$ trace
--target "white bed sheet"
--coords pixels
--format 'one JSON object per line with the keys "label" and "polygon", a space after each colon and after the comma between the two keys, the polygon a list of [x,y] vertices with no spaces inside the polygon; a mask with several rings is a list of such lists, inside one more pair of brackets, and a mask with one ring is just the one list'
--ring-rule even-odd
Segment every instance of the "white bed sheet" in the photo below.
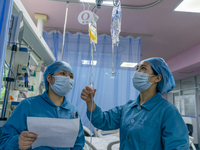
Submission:
{"label": "white bed sheet", "polygon": [[[97,137],[92,137],[92,145],[98,150],[107,150],[107,148],[108,144],[115,141],[119,141],[119,137],[117,136],[111,135],[107,135],[109,136],[105,136],[101,138]],[[119,144],[116,144],[112,146],[112,150],[119,150],[119,145],[121,144],[117,143]],[[85,137],[85,141],[86,139],[89,143],[90,141],[90,137]]]}

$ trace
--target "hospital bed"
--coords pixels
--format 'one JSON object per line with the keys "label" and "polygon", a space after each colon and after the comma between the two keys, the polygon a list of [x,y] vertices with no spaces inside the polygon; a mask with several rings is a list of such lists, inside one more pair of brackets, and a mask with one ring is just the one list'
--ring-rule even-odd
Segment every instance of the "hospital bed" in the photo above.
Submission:
{"label": "hospital bed", "polygon": [[[119,150],[119,142],[120,144],[119,135],[119,130],[102,131],[102,130],[95,128],[94,131],[95,137],[94,137],[92,133],[87,127],[83,127],[85,132],[87,132],[87,134],[84,134],[89,136],[85,136],[85,138],[86,143],[84,149],[84,150]],[[191,136],[189,136],[189,147],[193,148],[192,149],[192,150],[196,150],[195,145],[194,147],[193,140],[194,138]],[[93,136],[92,139],[91,149],[89,148],[90,146],[90,135],[92,135]]]}
{"label": "hospital bed", "polygon": [[[94,130],[95,136],[93,136],[92,132],[86,127],[82,127],[84,128],[85,136],[85,143],[84,150],[115,150],[119,150],[119,142],[120,144],[119,137],[119,130],[104,131],[96,129],[96,127]],[[92,138],[91,149],[90,148],[90,136],[92,133]]]}
{"label": "hospital bed", "polygon": [[[100,138],[98,137],[92,137],[92,143],[91,145],[92,150],[113,150],[119,150],[119,138],[118,138],[115,136],[108,136]],[[90,137],[85,137],[86,144],[85,145],[84,150],[89,150],[91,150],[91,149],[89,149],[90,145]]]}
{"label": "hospital bed", "polygon": [[193,143],[193,139],[195,139],[191,136],[189,136],[189,147],[193,148],[192,149],[192,150],[196,150],[196,148]]}
{"label": "hospital bed", "polygon": [[196,150],[196,148],[193,143],[194,138],[192,137],[193,131],[193,125],[191,124],[191,120],[190,123],[186,123],[187,129],[188,129],[189,139],[189,147],[193,149],[191,150]]}
{"label": "hospital bed", "polygon": [[111,135],[119,137],[119,129],[115,130],[104,131],[96,128],[94,129],[95,137],[101,137],[99,138]]}

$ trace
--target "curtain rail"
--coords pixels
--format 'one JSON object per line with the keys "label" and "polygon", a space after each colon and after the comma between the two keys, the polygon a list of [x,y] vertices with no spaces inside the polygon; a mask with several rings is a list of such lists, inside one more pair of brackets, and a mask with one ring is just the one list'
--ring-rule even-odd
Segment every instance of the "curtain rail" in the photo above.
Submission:
{"label": "curtain rail", "polygon": [[[154,36],[150,34],[146,34],[134,33],[121,32],[120,35],[123,36],[133,36],[148,37],[152,37]],[[70,32],[70,31],[75,32],[84,32],[88,34],[88,30],[81,30],[69,29],[65,29]],[[63,30],[63,28],[53,27],[44,27],[44,29],[55,30]],[[106,34],[110,35],[110,32],[108,32],[98,31],[98,34]]]}

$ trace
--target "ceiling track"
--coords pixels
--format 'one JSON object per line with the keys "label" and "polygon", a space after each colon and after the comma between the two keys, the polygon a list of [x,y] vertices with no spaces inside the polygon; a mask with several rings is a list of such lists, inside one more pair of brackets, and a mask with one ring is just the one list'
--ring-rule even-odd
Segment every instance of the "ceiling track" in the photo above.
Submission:
{"label": "ceiling track", "polygon": [[[155,2],[144,5],[121,5],[121,8],[128,9],[146,9],[154,6],[160,3],[162,0],[156,0]],[[72,3],[84,4],[97,5],[95,3],[91,3],[76,1],[62,0],[50,0],[53,1],[58,1]],[[113,5],[106,4],[102,4],[102,6],[111,7],[113,7]]]}

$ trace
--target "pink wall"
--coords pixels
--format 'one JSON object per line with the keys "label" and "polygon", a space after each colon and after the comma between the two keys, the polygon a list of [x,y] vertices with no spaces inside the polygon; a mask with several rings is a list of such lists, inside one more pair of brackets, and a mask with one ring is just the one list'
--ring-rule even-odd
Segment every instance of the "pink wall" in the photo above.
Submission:
{"label": "pink wall", "polygon": [[[182,69],[194,65],[198,63],[200,63],[200,45],[198,45],[186,51],[171,59],[167,61],[167,65],[168,64],[170,69],[172,72],[172,73]],[[198,69],[199,71],[200,65],[199,67],[195,69],[197,70]]]}

